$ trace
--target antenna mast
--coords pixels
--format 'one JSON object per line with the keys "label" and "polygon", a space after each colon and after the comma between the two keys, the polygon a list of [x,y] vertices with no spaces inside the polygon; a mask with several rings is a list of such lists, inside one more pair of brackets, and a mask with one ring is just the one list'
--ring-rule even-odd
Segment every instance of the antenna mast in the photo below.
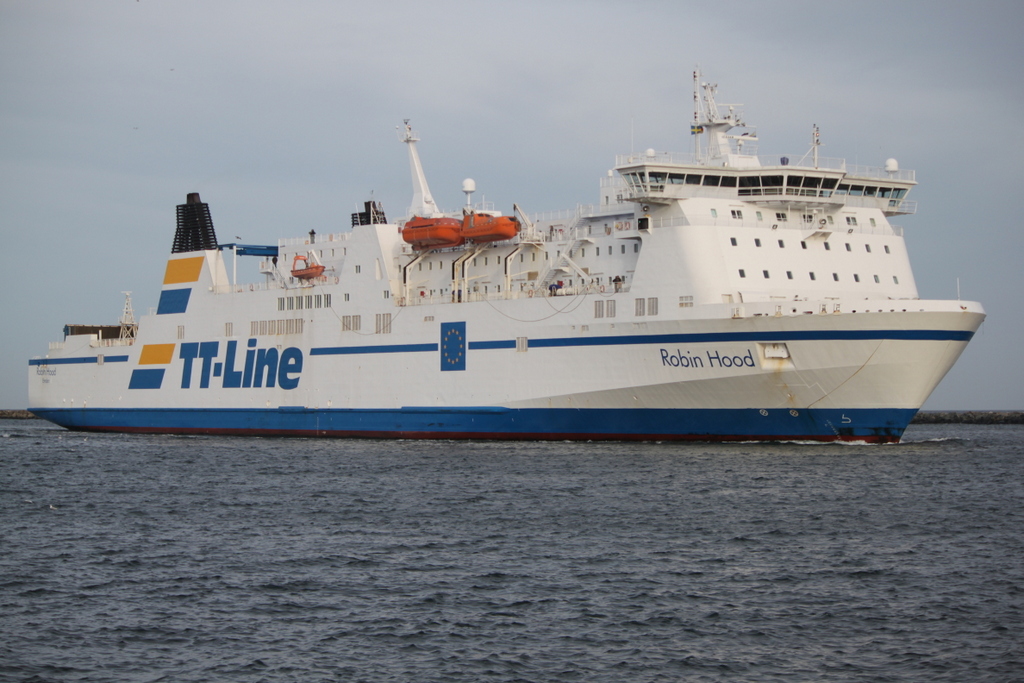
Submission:
{"label": "antenna mast", "polygon": [[130,291],[126,291],[122,293],[126,296],[122,315],[120,321],[120,332],[119,339],[123,342],[133,343],[136,338],[137,328],[137,324],[134,317]]}

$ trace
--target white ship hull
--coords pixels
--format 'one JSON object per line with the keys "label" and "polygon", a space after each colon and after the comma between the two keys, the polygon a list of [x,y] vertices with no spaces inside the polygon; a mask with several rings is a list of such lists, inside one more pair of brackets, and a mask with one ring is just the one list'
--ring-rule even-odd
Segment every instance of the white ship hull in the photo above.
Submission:
{"label": "white ship hull", "polygon": [[[249,337],[229,338],[212,332],[225,328],[219,311],[227,305],[236,319],[254,318],[276,300],[274,291],[210,293],[210,286],[194,288],[187,313],[144,317],[134,344],[101,346],[88,336],[31,362],[29,374],[33,412],[64,426],[80,429],[151,432],[435,438],[624,439],[749,438],[896,440],[919,407],[957,359],[983,318],[979,307],[958,302],[913,302],[915,310],[772,314],[772,304],[745,304],[741,316],[732,317],[733,307],[720,304],[717,318],[698,318],[712,312],[685,308],[686,318],[596,324],[579,311],[554,324],[548,319],[552,306],[590,310],[591,300],[616,297],[608,292],[506,301],[406,306],[385,340],[375,334],[340,345],[336,316],[330,308],[308,311],[301,334]],[[183,317],[190,327],[210,330],[200,341],[171,342]],[[163,362],[139,362],[146,347],[164,350]],[[257,366],[255,353],[275,349],[276,363]],[[289,349],[293,363],[287,373],[282,360]],[[198,356],[200,343],[209,350],[208,363]],[[316,289],[327,294],[341,285],[327,284]]]}

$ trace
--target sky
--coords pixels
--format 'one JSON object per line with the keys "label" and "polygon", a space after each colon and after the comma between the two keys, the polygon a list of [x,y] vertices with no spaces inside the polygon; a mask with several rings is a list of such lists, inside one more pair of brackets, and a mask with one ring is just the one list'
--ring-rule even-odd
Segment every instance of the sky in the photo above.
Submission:
{"label": "sky", "polygon": [[407,154],[396,128],[410,118],[433,196],[443,210],[462,205],[461,180],[474,178],[479,199],[510,213],[513,201],[532,214],[597,202],[599,181],[619,155],[637,150],[689,152],[693,67],[719,86],[719,103],[742,103],[746,120],[758,129],[760,154],[803,156],[815,124],[821,129],[822,155],[880,167],[890,156],[917,173],[917,214],[892,219],[904,229],[921,298],[980,300],[990,316],[924,409],[941,410],[1024,410],[1024,364],[1021,359],[1024,232],[1016,212],[1024,146],[1024,4],[1018,1],[694,2],[679,0],[340,2],[334,0],[0,0],[0,232],[9,264],[0,271],[0,408],[26,408],[28,358],[44,354],[66,324],[116,324],[128,290],[138,315],[156,306],[175,227],[175,206],[195,191],[208,203],[220,240],[275,245],[278,238],[345,230],[365,199],[381,201],[390,218],[403,216],[412,196]]}

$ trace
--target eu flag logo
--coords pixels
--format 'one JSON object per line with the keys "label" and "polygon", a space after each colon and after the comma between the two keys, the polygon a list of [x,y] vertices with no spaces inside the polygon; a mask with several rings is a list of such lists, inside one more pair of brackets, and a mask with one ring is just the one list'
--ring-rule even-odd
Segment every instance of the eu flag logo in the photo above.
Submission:
{"label": "eu flag logo", "polygon": [[466,367],[466,322],[455,322],[455,323],[441,323],[441,340],[440,344],[441,360],[441,371],[464,371]]}

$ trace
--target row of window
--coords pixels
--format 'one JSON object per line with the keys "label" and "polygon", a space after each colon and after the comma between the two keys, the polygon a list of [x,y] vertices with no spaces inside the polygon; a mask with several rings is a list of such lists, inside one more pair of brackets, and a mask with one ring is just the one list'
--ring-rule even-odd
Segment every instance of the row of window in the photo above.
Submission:
{"label": "row of window", "polygon": [[[637,316],[653,316],[658,314],[658,297],[650,297],[648,298],[638,298],[634,300],[635,307],[633,312]],[[598,300],[594,302],[594,318],[611,318],[616,317],[616,300],[608,299],[610,300]],[[692,306],[692,297],[689,297],[690,301],[690,306]]]}
{"label": "row of window", "polygon": [[685,174],[654,171],[638,171],[623,174],[625,181],[634,191],[664,191],[666,185],[697,185],[709,187],[738,187],[738,194],[744,196],[768,194],[779,194],[829,197],[832,193],[858,196],[874,196],[885,198],[902,199],[906,194],[908,189],[889,186],[872,186],[838,183],[839,178],[829,177],[794,175],[728,176],[694,173]]}
{"label": "row of window", "polygon": [[[759,238],[755,238],[754,243],[755,247],[762,247],[762,240]],[[779,238],[777,241],[779,248],[785,248],[785,240]],[[729,242],[733,246],[738,246],[738,238],[732,237]],[[823,242],[825,251],[831,250],[831,243],[827,241]],[[847,252],[853,252],[851,243],[844,243]],[[872,253],[872,249],[870,244],[865,243],[864,246],[867,253]],[[808,249],[807,241],[800,241],[801,249]],[[889,254],[891,253],[889,245],[883,245],[884,253]]]}
{"label": "row of window", "polygon": [[303,295],[278,298],[278,311],[291,310],[298,310],[331,307],[332,294],[309,294]]}
{"label": "row of window", "polygon": [[[604,253],[609,256],[614,253],[614,246],[608,246],[604,248]],[[490,256],[483,256],[482,266],[489,266]],[[471,262],[471,266],[478,267],[480,257],[474,257]],[[434,270],[435,261],[427,261],[427,270]],[[633,252],[638,254],[640,247],[640,243],[633,243]],[[533,251],[531,254],[531,262],[535,262],[539,252]],[[627,250],[625,244],[620,244],[620,253],[625,254]],[[597,257],[602,255],[602,247],[599,246],[595,248]],[[437,262],[437,269],[443,269],[445,264],[443,260]],[[501,264],[501,255],[495,255],[494,257],[496,264]],[[580,257],[586,257],[586,247],[580,249]],[[521,263],[525,262],[526,252],[519,254]],[[422,272],[424,263],[420,261],[417,265],[418,270]],[[543,259],[548,261],[550,255],[545,251],[543,254]],[[562,255],[560,251],[556,253],[556,258]]]}
{"label": "row of window", "polygon": [[[264,320],[250,322],[250,337],[295,334],[302,334],[304,327],[304,319],[300,318],[292,319]],[[233,336],[233,330],[230,323],[226,323],[225,336]]]}
{"label": "row of window", "polygon": [[[747,276],[745,269],[738,269],[739,278],[746,278]],[[770,279],[770,270],[762,270],[763,279]],[[786,271],[786,278],[790,280],[794,280],[794,275],[792,271]],[[816,273],[812,271],[808,273],[810,281],[816,281]],[[838,273],[832,272],[833,281],[840,282],[840,277]],[[853,280],[858,283],[862,281],[859,274],[853,274]],[[873,281],[880,284],[881,280],[878,274],[873,275]],[[899,283],[897,276],[892,276],[893,283],[898,285]]]}
{"label": "row of window", "polygon": [[[788,212],[775,212],[775,221],[779,223],[789,222],[789,217]],[[806,224],[813,224],[816,217],[812,214],[801,214],[801,221]],[[740,209],[731,209],[731,218],[738,220],[743,220],[743,211]],[[858,225],[857,217],[853,216],[845,216],[845,221],[848,226],[854,227]],[[828,215],[823,219],[826,225],[834,225],[835,221],[833,215]],[[764,220],[762,211],[756,211],[755,214],[758,221]],[[710,209],[712,218],[717,218],[718,214],[717,209]],[[873,227],[877,226],[875,218],[869,218],[870,225]]]}
{"label": "row of window", "polygon": [[[614,249],[612,246],[608,246],[605,251],[606,255],[610,256],[614,254]],[[620,254],[626,254],[626,244],[620,244]],[[638,253],[640,245],[639,243],[634,242],[633,247],[634,253]],[[599,246],[595,247],[596,252],[596,256],[601,256],[602,252],[602,248]],[[585,257],[586,253],[586,248],[584,247],[580,249],[580,257]]]}
{"label": "row of window", "polygon": [[[375,323],[374,334],[390,334],[392,331],[392,314],[389,313],[375,314]],[[341,317],[341,328],[343,332],[357,332],[361,331],[361,315],[345,315]]]}

